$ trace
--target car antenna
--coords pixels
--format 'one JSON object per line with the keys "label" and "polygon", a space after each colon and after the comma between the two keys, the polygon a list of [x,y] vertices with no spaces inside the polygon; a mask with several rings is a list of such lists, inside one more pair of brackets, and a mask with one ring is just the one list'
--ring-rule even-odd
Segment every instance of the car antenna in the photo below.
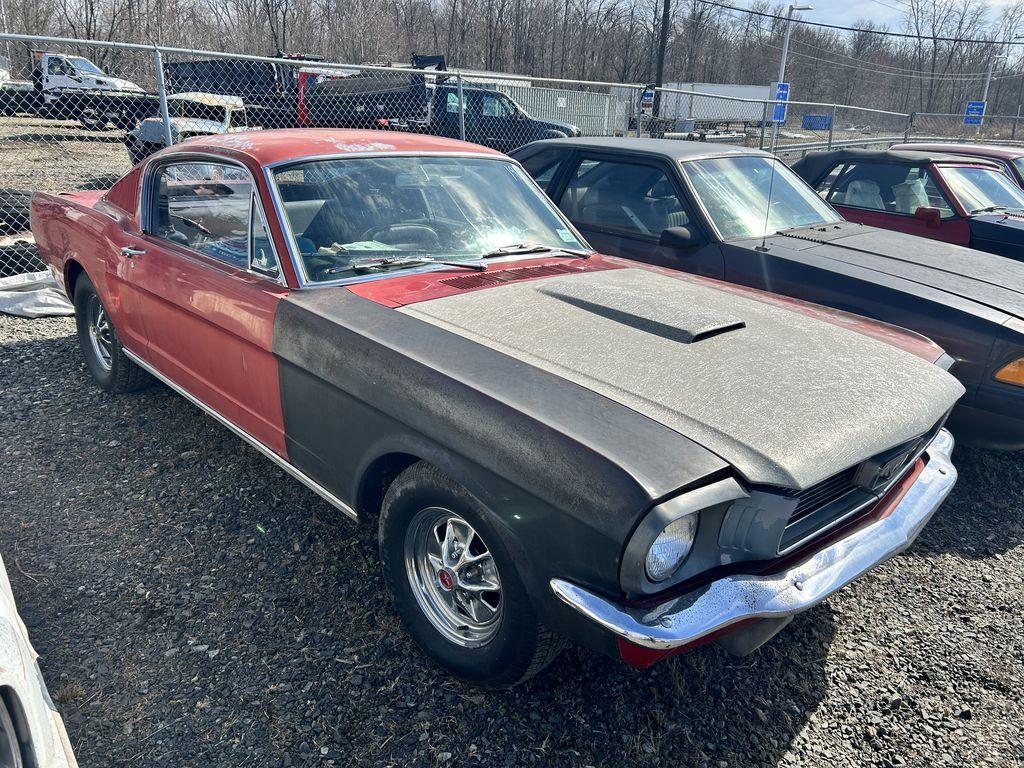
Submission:
{"label": "car antenna", "polygon": [[773,189],[776,172],[776,164],[780,159],[776,156],[771,157],[771,172],[766,209],[765,221],[761,244],[754,249],[763,253],[769,250],[766,244],[767,231],[770,218],[770,209]]}

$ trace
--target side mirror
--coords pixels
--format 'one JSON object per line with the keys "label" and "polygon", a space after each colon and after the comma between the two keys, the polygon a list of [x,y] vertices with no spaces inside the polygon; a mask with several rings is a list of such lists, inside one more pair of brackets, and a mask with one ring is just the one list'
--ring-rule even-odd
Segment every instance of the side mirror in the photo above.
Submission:
{"label": "side mirror", "polygon": [[914,214],[915,218],[923,220],[929,228],[936,228],[940,226],[941,222],[941,212],[939,208],[922,206],[917,208]]}
{"label": "side mirror", "polygon": [[662,231],[659,240],[659,245],[663,247],[675,249],[685,249],[693,247],[698,244],[697,240],[689,227],[685,226],[678,226],[668,228]]}

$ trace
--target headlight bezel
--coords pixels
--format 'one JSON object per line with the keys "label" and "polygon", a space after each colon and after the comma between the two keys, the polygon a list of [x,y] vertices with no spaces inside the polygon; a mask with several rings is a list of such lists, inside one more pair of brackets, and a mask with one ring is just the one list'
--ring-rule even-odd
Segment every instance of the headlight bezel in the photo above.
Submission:
{"label": "headlight bezel", "polygon": [[[650,594],[664,590],[679,580],[685,563],[693,557],[702,537],[701,511],[731,502],[748,494],[736,479],[729,477],[683,493],[655,506],[643,517],[631,536],[625,548],[620,569],[620,585],[627,594]],[[686,554],[675,567],[672,573],[661,580],[655,581],[648,577],[646,566],[648,551],[665,529],[686,516],[694,516],[693,542]]]}

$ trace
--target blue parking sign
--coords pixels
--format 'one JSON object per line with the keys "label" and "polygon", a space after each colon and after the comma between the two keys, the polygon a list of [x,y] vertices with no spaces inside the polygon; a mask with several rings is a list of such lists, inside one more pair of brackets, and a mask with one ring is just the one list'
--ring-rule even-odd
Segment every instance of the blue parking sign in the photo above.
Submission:
{"label": "blue parking sign", "polygon": [[982,124],[982,120],[985,113],[986,101],[969,101],[966,106],[963,124],[977,126]]}
{"label": "blue parking sign", "polygon": [[784,123],[786,119],[787,109],[787,102],[789,98],[790,88],[790,84],[785,82],[779,82],[776,87],[774,107],[772,121],[776,123]]}

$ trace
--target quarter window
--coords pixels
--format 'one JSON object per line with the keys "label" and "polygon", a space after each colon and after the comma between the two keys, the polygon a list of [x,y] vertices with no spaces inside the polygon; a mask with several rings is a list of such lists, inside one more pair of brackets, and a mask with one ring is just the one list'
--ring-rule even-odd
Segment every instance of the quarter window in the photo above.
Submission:
{"label": "quarter window", "polygon": [[846,163],[838,173],[834,170],[818,187],[826,199],[835,205],[906,215],[913,215],[920,207],[932,207],[940,209],[943,218],[952,218],[955,213],[927,168],[883,163]]}
{"label": "quarter window", "polygon": [[158,169],[154,182],[153,206],[149,230],[152,235],[197,252],[239,269],[249,269],[274,278],[279,275],[279,266],[270,243],[267,227],[258,204],[252,180],[245,170],[236,166],[214,163],[190,162],[166,165]]}
{"label": "quarter window", "polygon": [[665,229],[689,225],[692,219],[666,174],[656,166],[604,160],[585,159],[580,162],[561,199],[560,207],[572,221],[586,227],[618,230],[645,237],[657,238]]}
{"label": "quarter window", "polygon": [[550,188],[565,154],[553,149],[548,149],[540,152],[528,158],[522,162],[524,168],[544,191],[550,194]]}

